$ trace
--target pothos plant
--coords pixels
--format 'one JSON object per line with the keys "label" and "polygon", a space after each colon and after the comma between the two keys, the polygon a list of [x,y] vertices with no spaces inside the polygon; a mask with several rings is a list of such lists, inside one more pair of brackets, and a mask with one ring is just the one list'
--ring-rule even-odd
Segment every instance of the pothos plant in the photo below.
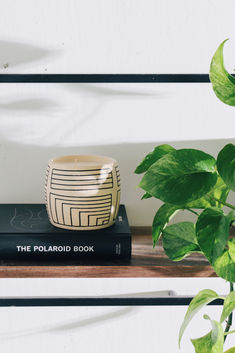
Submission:
{"label": "pothos plant", "polygon": [[[230,292],[226,297],[222,297],[213,290],[207,289],[201,291],[192,299],[179,332],[179,346],[184,332],[189,322],[202,307],[217,299],[223,300],[223,307],[219,321],[211,319],[207,314],[203,318],[211,321],[211,331],[202,337],[191,340],[196,353],[224,353],[224,343],[228,335],[235,332],[230,330],[232,323],[232,314],[235,307],[235,292],[232,287],[235,280],[235,239],[229,236],[230,228],[235,220],[235,206],[227,202],[227,198],[230,192],[235,192],[235,145],[227,144],[219,153],[216,159],[212,156],[202,151],[194,149],[181,149],[177,150],[168,144],[158,146],[146,156],[136,169],[135,173],[140,174],[145,173],[139,185],[145,192],[142,199],[153,197],[163,201],[163,205],[157,210],[152,226],[152,234],[154,247],[161,236],[164,250],[167,256],[174,261],[179,261],[190,254],[195,253],[201,253],[207,258],[217,275],[230,283]],[[235,78],[228,73],[224,67],[223,60],[223,51],[224,41],[217,50],[212,60],[210,68],[210,79],[217,97],[226,104],[235,105]],[[169,225],[169,221],[181,210],[186,210],[196,215],[197,219],[196,223],[188,222],[182,222]],[[235,353],[235,347],[231,347],[226,353]]]}

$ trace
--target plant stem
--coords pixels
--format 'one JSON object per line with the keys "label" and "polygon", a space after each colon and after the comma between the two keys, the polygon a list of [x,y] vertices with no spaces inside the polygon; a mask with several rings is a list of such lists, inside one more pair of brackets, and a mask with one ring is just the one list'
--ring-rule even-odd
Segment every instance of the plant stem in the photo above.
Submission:
{"label": "plant stem", "polygon": [[224,333],[225,336],[231,334],[235,333],[235,330],[234,330],[232,331],[231,331]]}
{"label": "plant stem", "polygon": [[[224,334],[225,334],[224,338],[224,342],[225,342],[229,331],[231,326],[232,326],[233,313],[231,313],[228,318],[228,319],[225,329]],[[230,282],[230,293],[233,292],[234,288],[233,289],[233,284],[234,283]]]}
{"label": "plant stem", "polygon": [[222,201],[216,198],[213,198],[214,200],[224,205],[225,206],[226,206],[234,210],[235,210],[235,206],[233,206],[233,205],[226,202],[222,202]]}
{"label": "plant stem", "polygon": [[187,210],[196,215],[199,216],[199,214],[195,211],[189,208],[187,208]]}

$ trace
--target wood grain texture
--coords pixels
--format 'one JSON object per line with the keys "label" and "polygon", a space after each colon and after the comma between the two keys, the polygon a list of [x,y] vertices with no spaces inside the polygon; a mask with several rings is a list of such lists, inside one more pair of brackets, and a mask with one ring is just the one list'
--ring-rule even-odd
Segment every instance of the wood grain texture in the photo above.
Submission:
{"label": "wood grain texture", "polygon": [[0,270],[0,278],[138,278],[136,277],[142,278],[146,277],[151,278],[198,277],[217,277],[210,266],[151,266],[93,266],[29,266],[2,266]]}
{"label": "wood grain texture", "polygon": [[[153,250],[151,236],[149,233],[149,228],[143,228],[141,229],[134,229],[132,252],[132,257],[130,261],[121,262],[91,263],[84,264],[64,263],[59,266],[52,263],[35,264],[33,267],[31,263],[11,263],[1,262],[0,271],[0,278],[114,278],[157,277],[161,278],[186,277],[215,277],[216,275],[206,259],[200,254],[191,255],[179,262],[173,262],[167,258],[161,245],[159,245]],[[142,234],[145,230],[145,235]]]}

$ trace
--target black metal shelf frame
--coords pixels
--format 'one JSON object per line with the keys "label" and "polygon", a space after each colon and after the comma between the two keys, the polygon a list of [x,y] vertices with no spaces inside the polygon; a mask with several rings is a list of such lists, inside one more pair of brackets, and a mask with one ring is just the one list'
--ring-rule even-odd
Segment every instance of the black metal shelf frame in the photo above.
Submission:
{"label": "black metal shelf frame", "polygon": [[208,83],[210,82],[208,74],[0,74],[0,83]]}
{"label": "black metal shelf frame", "polygon": [[[76,297],[36,297],[26,298],[22,297],[6,298],[0,298],[0,307],[56,307],[93,306],[184,306],[189,304],[193,298],[192,297],[178,296],[169,296],[167,297],[159,297],[139,298],[135,297],[121,298],[116,298],[98,297],[100,298],[94,297],[95,298],[87,297]],[[217,299],[208,305],[223,305],[223,299]]]}
{"label": "black metal shelf frame", "polygon": [[[210,82],[208,74],[0,74],[0,83],[208,83]],[[21,298],[17,297],[13,298],[0,298],[0,307],[48,307],[75,306],[184,306],[189,304],[193,297],[184,297],[170,296],[168,297],[146,298],[71,298],[67,297],[61,298],[47,298],[43,297],[39,298]],[[208,305],[223,305],[223,301],[218,299]]]}

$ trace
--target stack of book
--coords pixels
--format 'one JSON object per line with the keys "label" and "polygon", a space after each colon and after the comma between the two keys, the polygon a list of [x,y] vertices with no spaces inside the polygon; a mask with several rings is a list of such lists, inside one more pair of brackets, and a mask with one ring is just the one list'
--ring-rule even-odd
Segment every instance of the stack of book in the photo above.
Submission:
{"label": "stack of book", "polygon": [[120,205],[119,212],[115,224],[111,227],[100,230],[82,231],[72,231],[54,227],[50,222],[44,204],[0,204],[0,260],[10,261],[21,260],[39,261],[43,260],[48,261],[54,260],[59,261],[73,260],[78,261],[89,260],[106,260],[129,259],[131,255],[131,234],[124,205]]}

